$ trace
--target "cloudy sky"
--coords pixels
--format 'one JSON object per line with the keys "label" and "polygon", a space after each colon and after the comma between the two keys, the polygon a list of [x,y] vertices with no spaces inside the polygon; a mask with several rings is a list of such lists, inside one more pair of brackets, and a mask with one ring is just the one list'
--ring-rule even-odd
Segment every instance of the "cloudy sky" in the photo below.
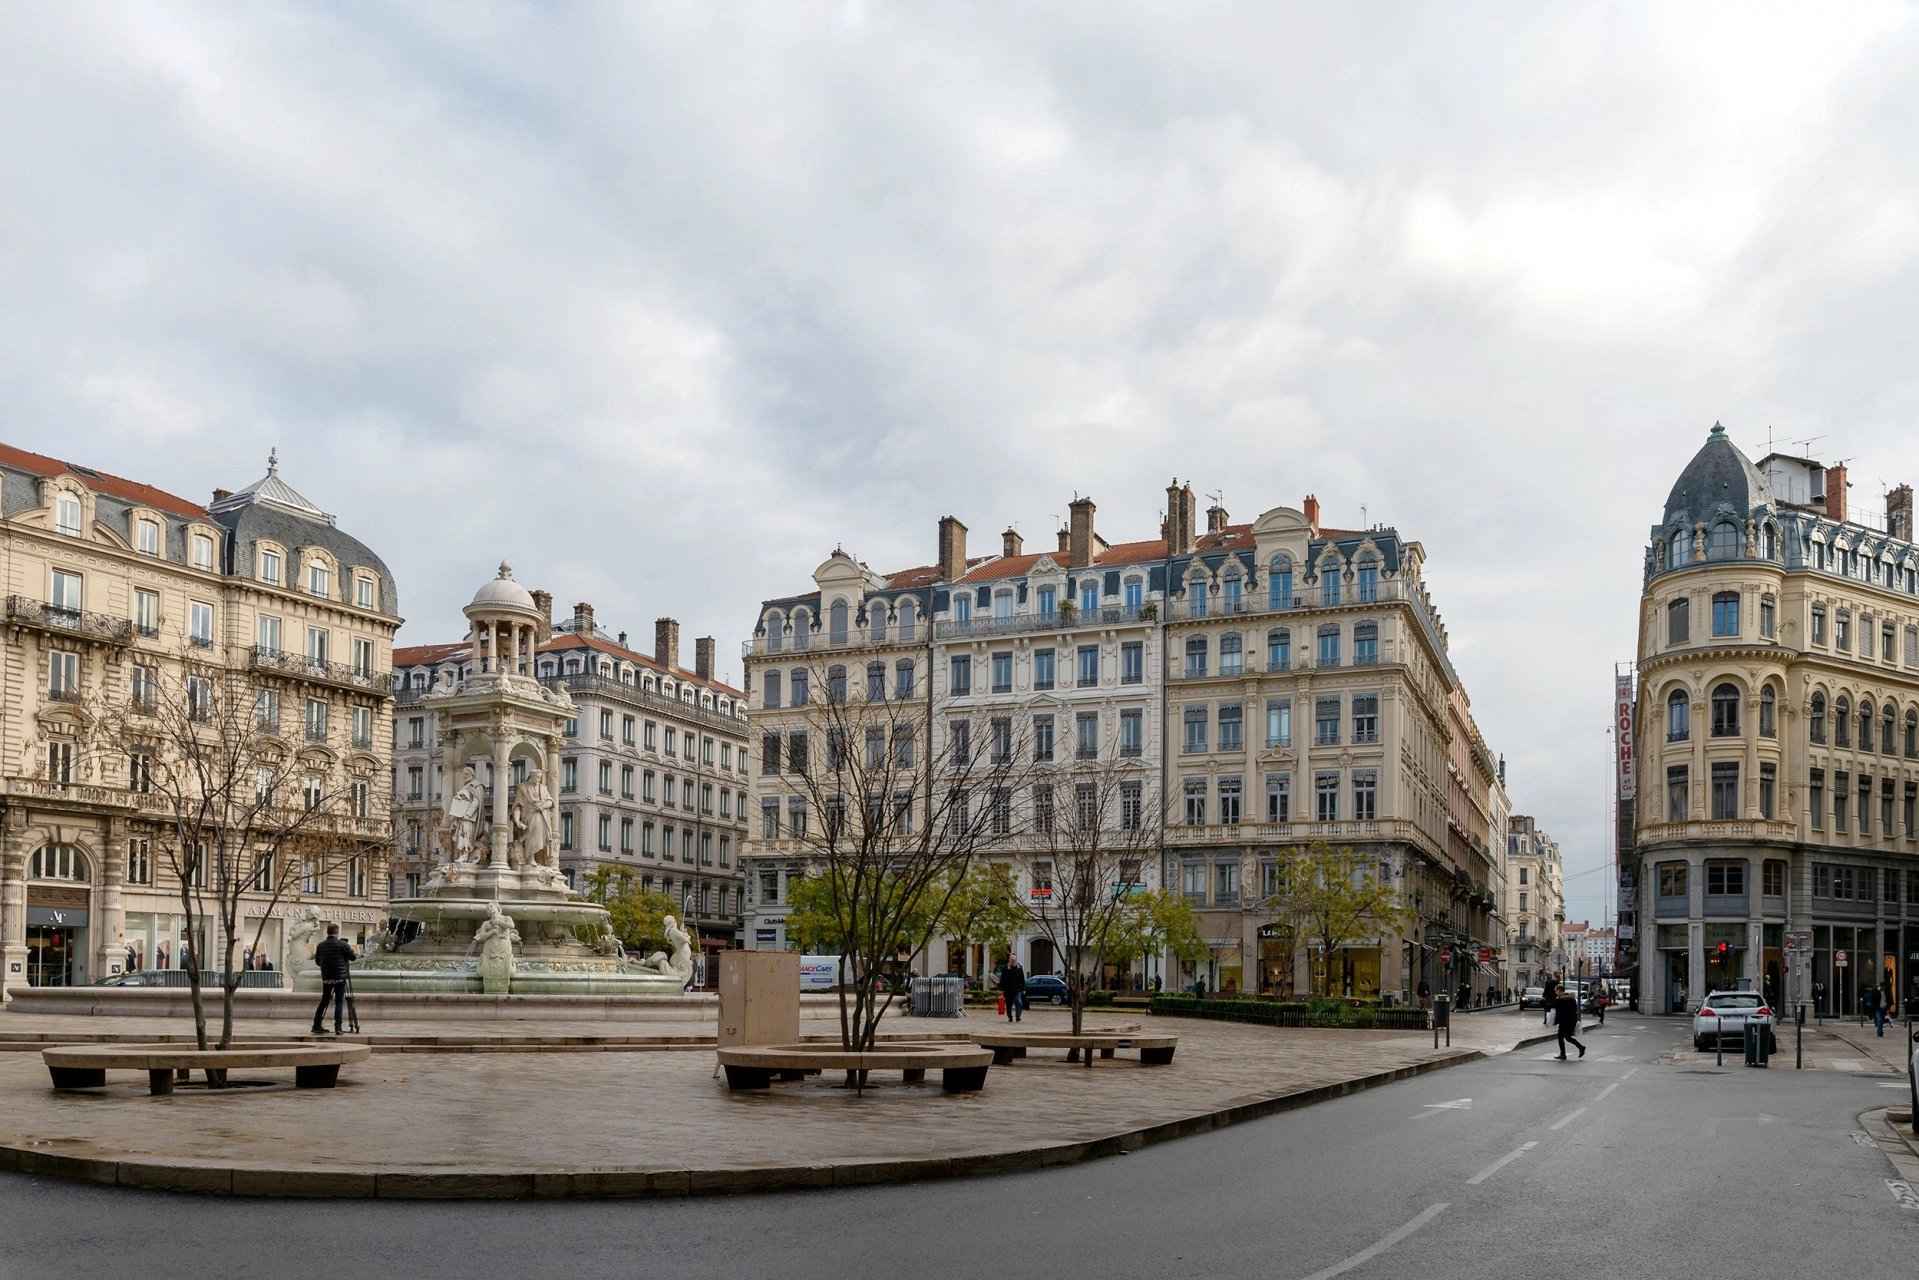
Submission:
{"label": "cloudy sky", "polygon": [[195,498],[254,480],[277,444],[286,476],[387,557],[399,580],[408,642],[452,636],[463,600],[504,554],[525,580],[642,637],[661,612],[718,639],[731,674],[760,597],[795,590],[837,541],[881,569],[932,561],[937,516],[959,514],[981,546],[1009,521],[1044,539],[1076,490],[1094,496],[1107,537],[1152,536],[1170,475],[1222,492],[1235,519],[1316,492],[1329,523],[1388,522],[1421,541],[1480,725],[1508,762],[1515,802],[1563,838],[1574,916],[1599,913],[1605,859],[1611,664],[1631,656],[1642,544],[1674,476],[1717,418],[1757,457],[1769,436],[1853,461],[1854,506],[1877,509],[1883,484],[1919,477],[1913,437],[1919,233],[1914,12],[1900,6],[1602,6],[806,5],[16,5],[0,21],[0,395],[7,441],[143,478]]}

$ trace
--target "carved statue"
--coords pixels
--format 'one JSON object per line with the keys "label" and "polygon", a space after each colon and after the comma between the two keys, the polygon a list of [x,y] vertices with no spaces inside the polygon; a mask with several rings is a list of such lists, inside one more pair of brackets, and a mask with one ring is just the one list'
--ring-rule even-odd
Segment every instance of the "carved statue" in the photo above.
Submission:
{"label": "carved statue", "polygon": [[682,986],[692,980],[691,934],[679,925],[674,916],[664,916],[663,929],[672,948],[671,955],[663,951],[657,951],[635,966],[636,971],[656,973],[679,978]]}
{"label": "carved statue", "polygon": [[1703,561],[1706,556],[1706,526],[1704,522],[1699,522],[1695,524],[1693,535],[1693,562]]}
{"label": "carved statue", "polygon": [[289,970],[295,973],[305,973],[315,971],[313,955],[319,939],[323,935],[324,925],[318,909],[310,905],[302,905],[294,913],[287,926],[285,954]]}
{"label": "carved statue", "polygon": [[509,994],[513,964],[514,947],[522,941],[512,918],[502,912],[497,902],[488,903],[488,913],[475,932],[474,941],[480,947],[479,966],[483,992],[490,994]]}
{"label": "carved statue", "polygon": [[596,948],[601,954],[617,959],[623,959],[625,955],[624,943],[608,927],[602,932],[597,941]]}
{"label": "carved statue", "polygon": [[475,770],[470,765],[462,771],[461,784],[446,804],[446,827],[450,830],[453,861],[471,861],[477,857],[476,841],[484,800],[483,788],[478,782]]}
{"label": "carved statue", "polygon": [[519,792],[519,804],[522,808],[523,846],[527,864],[557,868],[555,800],[544,784],[543,770],[534,767]]}
{"label": "carved statue", "polygon": [[32,778],[44,778],[47,761],[43,744],[38,734],[30,732],[24,744],[20,771],[22,775]]}
{"label": "carved statue", "polygon": [[1749,516],[1745,524],[1745,554],[1748,559],[1757,558],[1758,551],[1756,522]]}

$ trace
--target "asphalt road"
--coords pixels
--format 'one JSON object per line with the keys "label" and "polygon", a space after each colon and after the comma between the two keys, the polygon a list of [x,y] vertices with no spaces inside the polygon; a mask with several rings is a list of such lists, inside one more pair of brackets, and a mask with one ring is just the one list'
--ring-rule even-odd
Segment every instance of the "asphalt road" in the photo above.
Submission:
{"label": "asphalt road", "polygon": [[1055,1172],[861,1190],[667,1202],[495,1203],[239,1201],[98,1189],[42,1179],[0,1177],[0,1278],[49,1274],[411,1277],[606,1276],[831,1278],[1049,1276],[1329,1280],[1332,1276],[1475,1280],[1572,1274],[1674,1277],[1909,1276],[1919,1272],[1919,1211],[1900,1207],[1886,1184],[1896,1174],[1884,1155],[1853,1140],[1857,1114],[1903,1097],[1874,1076],[1791,1069],[1790,1045],[1769,1071],[1661,1059],[1686,1044],[1686,1023],[1621,1015],[1588,1036],[1585,1061],[1544,1061],[1545,1045],[1209,1135]]}

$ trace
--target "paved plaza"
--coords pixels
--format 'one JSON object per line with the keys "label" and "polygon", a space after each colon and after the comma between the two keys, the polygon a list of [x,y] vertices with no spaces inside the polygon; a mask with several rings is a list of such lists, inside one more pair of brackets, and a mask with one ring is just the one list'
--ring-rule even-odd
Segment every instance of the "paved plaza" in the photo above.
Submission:
{"label": "paved plaza", "polygon": [[[115,1075],[105,1091],[54,1093],[40,1060],[18,1037],[141,1036],[191,1027],[134,1025],[141,1019],[3,1018],[0,1027],[18,1051],[0,1054],[0,1142],[15,1152],[14,1167],[49,1169],[48,1157],[112,1162],[85,1175],[132,1184],[335,1195],[683,1194],[771,1185],[824,1185],[1034,1166],[1102,1153],[1089,1147],[1165,1126],[1213,1127],[1221,1112],[1241,1118],[1319,1095],[1509,1049],[1540,1029],[1531,1019],[1496,1013],[1460,1019],[1452,1048],[1435,1050],[1429,1033],[1276,1029],[1182,1019],[1145,1019],[1152,1029],[1182,1036],[1173,1065],[1146,1069],[1126,1054],[1085,1068],[1044,1052],[991,1072],[985,1092],[955,1097],[881,1073],[857,1096],[833,1073],[759,1093],[730,1093],[714,1073],[709,1025],[403,1024],[380,1028],[380,1037],[438,1036],[460,1041],[444,1049],[381,1047],[367,1064],[350,1067],[335,1091],[296,1091],[290,1084],[150,1098],[139,1074]],[[987,1014],[957,1020],[888,1019],[887,1035],[952,1036],[1005,1024]],[[1065,1029],[1066,1014],[1042,1009],[1022,1029]],[[565,1039],[664,1040],[653,1053],[636,1044],[567,1045]],[[244,1033],[272,1037],[303,1030],[274,1023],[246,1023]],[[1140,1025],[1142,1018],[1089,1017],[1089,1028]],[[830,1035],[832,1024],[813,1017],[803,1032]]]}

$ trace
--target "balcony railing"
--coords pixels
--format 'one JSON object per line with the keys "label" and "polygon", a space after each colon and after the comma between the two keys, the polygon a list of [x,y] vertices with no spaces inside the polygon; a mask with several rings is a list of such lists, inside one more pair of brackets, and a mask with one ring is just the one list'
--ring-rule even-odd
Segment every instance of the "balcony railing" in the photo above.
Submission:
{"label": "balcony railing", "polygon": [[743,735],[747,728],[744,699],[737,702],[741,715],[726,715],[674,697],[668,697],[631,684],[590,673],[574,673],[541,677],[539,681],[545,687],[564,690],[576,697],[604,697],[644,710],[652,710],[659,714],[695,721],[734,735]]}
{"label": "balcony railing", "polygon": [[803,644],[795,644],[796,636],[790,633],[784,637],[758,636],[742,643],[742,656],[793,655],[803,658],[813,652],[921,644],[927,640],[926,624],[922,622],[909,626],[893,625],[877,632],[870,629],[851,629],[838,637],[824,629],[808,633]]}
{"label": "balcony railing", "polygon": [[304,728],[304,737],[307,742],[324,743],[328,738],[328,728],[325,724],[305,723]]}
{"label": "balcony railing", "polygon": [[49,701],[73,704],[81,703],[84,699],[84,693],[76,686],[62,686],[48,690],[47,697]]}
{"label": "balcony railing", "polygon": [[10,595],[6,602],[6,619],[9,624],[84,641],[121,645],[131,643],[132,623],[127,619],[105,614],[50,604],[22,595]]}
{"label": "balcony railing", "polygon": [[1143,605],[1138,607],[1112,606],[1089,611],[1063,608],[1051,613],[1034,612],[1007,617],[979,616],[964,620],[949,619],[934,623],[936,639],[982,638],[1040,631],[1061,631],[1094,626],[1134,625],[1153,622],[1158,613],[1153,606]]}
{"label": "balcony railing", "polygon": [[251,652],[250,665],[254,670],[382,697],[392,696],[392,674],[362,670],[350,666],[255,645]]}
{"label": "balcony railing", "polygon": [[1742,840],[1792,841],[1797,839],[1798,831],[1796,822],[1785,820],[1756,819],[1752,820],[1714,820],[1671,822],[1642,826],[1638,829],[1637,842],[1642,845],[1658,841],[1695,840],[1709,841]]}

